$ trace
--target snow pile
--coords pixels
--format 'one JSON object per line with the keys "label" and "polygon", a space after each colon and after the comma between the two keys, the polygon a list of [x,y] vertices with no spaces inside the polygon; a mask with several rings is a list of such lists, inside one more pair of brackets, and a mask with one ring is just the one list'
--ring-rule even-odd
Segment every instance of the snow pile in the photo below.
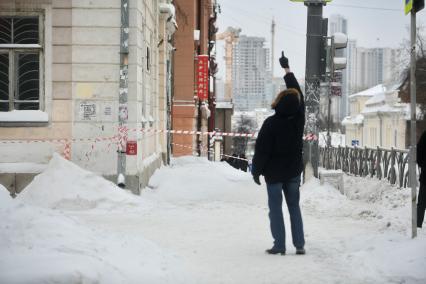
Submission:
{"label": "snow pile", "polygon": [[16,204],[7,208],[0,208],[1,223],[0,236],[0,248],[2,255],[0,262],[0,283],[93,283],[97,281],[113,283],[120,280],[120,274],[114,266],[104,260],[101,255],[107,249],[97,241],[97,237],[90,229],[83,226],[73,219],[52,210],[27,206],[14,199]]}
{"label": "snow pile", "polygon": [[66,160],[57,154],[54,154],[46,169],[33,180],[23,191],[18,198],[24,203],[53,209],[70,210],[87,210],[97,208],[113,209],[125,206],[135,206],[139,204],[140,200],[119,188],[114,184],[95,174],[85,170]]}
{"label": "snow pile", "polygon": [[326,216],[341,217],[349,217],[355,220],[366,220],[376,223],[380,230],[388,230],[390,226],[395,230],[404,233],[408,235],[411,224],[411,193],[410,189],[399,189],[395,186],[390,185],[386,180],[379,180],[372,178],[363,178],[344,175],[344,187],[345,195],[340,194],[338,190],[326,183],[322,187],[317,179],[312,179],[302,186],[302,207],[308,211],[313,211],[318,212]]}
{"label": "snow pile", "polygon": [[0,225],[0,250],[2,254],[0,261],[0,283],[158,283],[173,283],[169,281],[173,278],[176,283],[186,283],[185,273],[181,269],[181,260],[174,256],[151,241],[144,238],[142,234],[137,235],[126,235],[119,232],[106,232],[88,224],[79,218],[67,215],[55,210],[34,207],[16,202],[15,206],[7,208],[0,208],[0,217],[2,221]]}
{"label": "snow pile", "polygon": [[[133,223],[128,224],[129,220],[138,220],[142,214],[147,214],[147,202],[120,189],[106,180],[80,168],[58,156],[53,157],[46,170],[41,174],[15,199],[11,198],[5,188],[0,186],[0,247],[1,254],[0,263],[0,283],[188,283],[188,278],[182,267],[183,261],[168,249],[161,248],[154,242],[144,237],[142,229]],[[113,213],[104,209],[114,209]]]}
{"label": "snow pile", "polygon": [[192,157],[182,157],[172,160],[171,167],[165,167],[155,173],[151,178],[148,187],[152,189],[155,193],[156,199],[177,204],[199,202],[246,202],[251,203],[259,198],[259,192],[264,197],[263,191],[258,191],[254,184],[250,173],[237,170],[232,167],[227,163],[223,162],[210,162],[204,158]]}
{"label": "snow pile", "polygon": [[368,204],[368,208],[358,214],[359,216],[368,217],[375,219],[387,227],[391,226],[402,232],[406,231],[408,234],[408,230],[411,226],[411,188],[400,188],[390,185],[386,179],[380,180],[368,177],[362,178],[350,176],[345,176],[345,184],[346,188],[345,193],[348,198],[355,201],[361,201],[365,204]]}
{"label": "snow pile", "polygon": [[339,191],[327,183],[321,186],[318,179],[311,179],[301,186],[301,206],[304,211],[320,213],[323,216],[339,216],[344,217],[351,216],[353,208],[345,195],[341,195]]}

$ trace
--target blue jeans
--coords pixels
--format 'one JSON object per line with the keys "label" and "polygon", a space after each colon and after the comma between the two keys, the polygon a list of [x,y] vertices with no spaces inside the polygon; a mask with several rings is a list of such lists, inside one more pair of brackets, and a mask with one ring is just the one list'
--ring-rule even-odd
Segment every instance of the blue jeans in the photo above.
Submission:
{"label": "blue jeans", "polygon": [[290,216],[293,245],[297,248],[303,248],[305,243],[304,237],[303,224],[299,203],[300,195],[299,189],[301,180],[299,175],[298,177],[293,178],[284,183],[279,183],[267,184],[268,200],[270,225],[273,238],[274,238],[274,248],[285,250],[286,246],[285,239],[285,228],[282,209],[282,192],[283,190]]}

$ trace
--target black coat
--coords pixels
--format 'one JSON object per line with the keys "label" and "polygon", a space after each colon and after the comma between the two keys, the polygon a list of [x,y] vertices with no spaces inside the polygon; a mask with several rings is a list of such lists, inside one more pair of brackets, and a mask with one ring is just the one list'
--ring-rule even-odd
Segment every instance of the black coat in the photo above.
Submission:
{"label": "black coat", "polygon": [[419,140],[417,146],[417,160],[418,166],[421,168],[420,181],[423,185],[424,184],[426,183],[426,131],[424,131]]}
{"label": "black coat", "polygon": [[287,88],[295,88],[300,92],[301,98],[301,102],[294,96],[284,96],[277,105],[275,109],[275,114],[267,118],[264,122],[258,134],[255,147],[255,153],[253,159],[253,166],[252,173],[254,176],[259,175],[264,175],[266,182],[270,183],[285,182],[289,179],[300,175],[303,169],[303,162],[302,158],[303,150],[303,133],[305,121],[305,107],[303,95],[299,85],[293,73],[287,73],[284,78]]}

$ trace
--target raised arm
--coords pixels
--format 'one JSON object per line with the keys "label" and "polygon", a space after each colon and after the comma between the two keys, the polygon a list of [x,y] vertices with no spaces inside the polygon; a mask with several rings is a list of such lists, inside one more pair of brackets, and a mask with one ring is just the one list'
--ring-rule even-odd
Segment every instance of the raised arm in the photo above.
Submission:
{"label": "raised arm", "polygon": [[279,59],[280,64],[281,66],[285,71],[284,81],[285,81],[287,88],[293,88],[297,89],[300,94],[301,102],[301,113],[305,114],[305,109],[304,96],[302,92],[299,84],[293,72],[290,70],[288,58],[284,56],[284,52],[282,50],[282,55]]}

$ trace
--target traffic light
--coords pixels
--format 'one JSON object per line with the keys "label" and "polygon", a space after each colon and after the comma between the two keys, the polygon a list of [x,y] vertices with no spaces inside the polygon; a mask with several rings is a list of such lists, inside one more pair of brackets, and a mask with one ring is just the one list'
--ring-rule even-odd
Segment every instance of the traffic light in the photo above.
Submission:
{"label": "traffic light", "polygon": [[410,13],[416,13],[423,9],[424,7],[424,0],[405,0],[405,13],[406,15]]}
{"label": "traffic light", "polygon": [[418,12],[423,9],[425,4],[424,5],[424,0],[414,0],[413,4],[413,8],[415,12]]}
{"label": "traffic light", "polygon": [[335,33],[331,38],[330,54],[331,58],[330,63],[330,72],[331,76],[334,76],[334,71],[337,70],[345,69],[346,67],[347,62],[346,57],[344,57],[336,56],[336,51],[341,49],[346,48],[348,40],[347,35],[346,35],[342,33]]}

